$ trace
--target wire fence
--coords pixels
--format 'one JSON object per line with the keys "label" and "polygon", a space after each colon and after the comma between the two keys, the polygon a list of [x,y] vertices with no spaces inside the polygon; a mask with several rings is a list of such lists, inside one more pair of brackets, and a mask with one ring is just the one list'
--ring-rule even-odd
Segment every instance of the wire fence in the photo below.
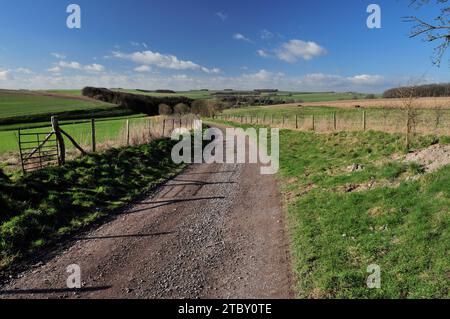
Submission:
{"label": "wire fence", "polygon": [[358,109],[356,110],[345,110],[337,112],[331,112],[319,114],[288,114],[284,115],[263,113],[261,114],[224,114],[216,115],[215,118],[242,124],[254,124],[267,125],[282,128],[306,131],[326,132],[341,131],[381,131],[391,133],[405,133],[408,121],[408,115],[412,121],[414,133],[421,134],[446,135],[450,135],[450,109],[416,109],[412,110],[392,109]]}
{"label": "wire fence", "polygon": [[[192,130],[198,117],[191,115],[185,115],[181,116],[165,116],[126,118],[102,120],[86,120],[69,123],[65,122],[59,125],[62,130],[86,153],[106,151],[107,149],[128,146],[135,146],[147,143],[153,140],[165,137],[170,137],[174,129],[179,128],[184,128]],[[41,165],[42,157],[48,155],[44,153],[44,148],[48,147],[50,142],[39,147],[44,137],[52,132],[53,128],[50,126],[28,129],[22,129],[17,132],[14,138],[14,149],[3,154],[1,158],[2,166],[12,171],[20,168],[24,171],[28,171],[42,168],[46,166],[59,164],[61,161],[50,161],[45,165]],[[65,157],[69,160],[80,156],[79,148],[74,145],[67,136],[63,136],[65,147]],[[27,160],[31,163],[37,162],[40,165],[28,166]],[[26,152],[32,152],[34,156],[29,158]],[[40,136],[40,140],[35,138]]]}

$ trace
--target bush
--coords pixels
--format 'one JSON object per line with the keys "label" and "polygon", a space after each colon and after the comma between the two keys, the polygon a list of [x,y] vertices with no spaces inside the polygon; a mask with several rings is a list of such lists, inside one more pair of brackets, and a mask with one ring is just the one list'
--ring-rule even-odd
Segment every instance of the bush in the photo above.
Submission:
{"label": "bush", "polygon": [[190,112],[190,110],[189,106],[183,103],[178,103],[180,104],[175,105],[174,110],[174,114],[180,114],[178,115],[186,114]]}
{"label": "bush", "polygon": [[222,102],[215,100],[197,100],[192,103],[191,112],[194,114],[207,117],[212,117],[223,109],[225,106]]}
{"label": "bush", "polygon": [[160,104],[159,107],[159,115],[168,115],[172,114],[172,109],[169,105],[165,104]]}

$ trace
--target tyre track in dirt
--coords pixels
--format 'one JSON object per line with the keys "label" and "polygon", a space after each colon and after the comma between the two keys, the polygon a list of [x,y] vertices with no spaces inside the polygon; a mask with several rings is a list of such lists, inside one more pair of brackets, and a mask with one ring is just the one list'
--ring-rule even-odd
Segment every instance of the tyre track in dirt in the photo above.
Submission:
{"label": "tyre track in dirt", "polygon": [[[153,194],[132,206],[105,224],[79,238],[67,249],[45,263],[22,274],[0,290],[0,298],[168,298],[172,299],[189,298],[293,298],[292,281],[288,242],[286,235],[280,196],[273,176],[260,175],[258,164],[193,164],[183,173],[159,187]],[[67,290],[66,282],[69,275],[65,269],[72,264],[77,264],[81,267],[82,289],[75,291]]]}

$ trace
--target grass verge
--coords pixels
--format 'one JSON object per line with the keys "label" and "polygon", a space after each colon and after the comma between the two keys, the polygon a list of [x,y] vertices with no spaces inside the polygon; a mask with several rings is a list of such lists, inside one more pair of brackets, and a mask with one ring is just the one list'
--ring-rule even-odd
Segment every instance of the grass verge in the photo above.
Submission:
{"label": "grass verge", "polygon": [[184,166],[174,164],[171,159],[171,149],[175,142],[164,139],[140,146],[112,149],[100,154],[94,154],[72,161],[61,167],[49,168],[34,172],[22,177],[16,176],[11,178],[0,173],[0,269],[4,269],[34,252],[79,229],[83,228],[126,204],[179,172]]}

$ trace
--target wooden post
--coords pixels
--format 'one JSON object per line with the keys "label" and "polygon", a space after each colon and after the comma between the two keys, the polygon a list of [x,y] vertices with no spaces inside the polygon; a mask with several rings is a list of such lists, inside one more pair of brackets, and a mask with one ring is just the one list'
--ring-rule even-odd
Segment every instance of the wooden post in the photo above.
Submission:
{"label": "wooden post", "polygon": [[51,117],[51,122],[53,131],[55,134],[56,138],[59,148],[60,152],[59,161],[60,165],[64,165],[65,163],[65,148],[64,139],[60,131],[58,119],[55,115]]}
{"label": "wooden post", "polygon": [[130,142],[130,123],[129,119],[127,119],[126,124],[126,138],[127,146],[129,146]]}
{"label": "wooden post", "polygon": [[[23,173],[25,173],[25,169],[23,160],[23,156],[21,144],[22,144],[21,141],[21,130],[19,127],[18,131],[19,147],[20,156],[22,169]],[[59,162],[59,158],[58,156],[58,160]]]}
{"label": "wooden post", "polygon": [[39,164],[40,169],[41,169],[43,168],[42,163],[42,159],[41,148],[40,144],[41,145],[39,137],[39,134],[36,134],[37,141],[38,147]]}
{"label": "wooden post", "polygon": [[166,119],[163,119],[163,124],[162,135],[164,138],[165,134],[165,129],[166,123]]}
{"label": "wooden post", "polygon": [[298,120],[298,116],[296,113],[295,118],[295,128],[298,129],[299,129]]}
{"label": "wooden post", "polygon": [[315,115],[312,115],[312,130],[315,131]]}
{"label": "wooden post", "polygon": [[366,110],[363,110],[363,131],[366,131],[367,126],[366,117]]}
{"label": "wooden post", "polygon": [[333,126],[335,131],[337,131],[337,114],[335,111],[333,114]]}
{"label": "wooden post", "polygon": [[92,145],[92,151],[93,153],[96,152],[96,139],[95,122],[95,118],[91,119],[91,129]]}

